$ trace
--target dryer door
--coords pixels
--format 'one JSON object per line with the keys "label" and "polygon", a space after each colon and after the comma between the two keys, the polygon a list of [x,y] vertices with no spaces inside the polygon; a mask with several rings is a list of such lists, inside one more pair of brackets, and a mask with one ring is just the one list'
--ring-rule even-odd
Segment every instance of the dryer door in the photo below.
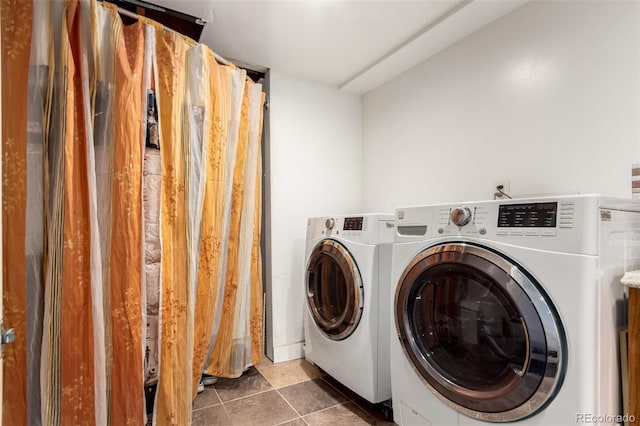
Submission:
{"label": "dryer door", "polygon": [[430,248],[417,255],[403,273],[398,284],[395,301],[395,323],[404,352],[425,384],[443,401],[460,412],[474,418],[495,422],[509,422],[526,417],[541,409],[552,399],[562,380],[565,363],[563,359],[565,342],[560,322],[553,306],[541,287],[516,263],[489,249],[465,243],[449,243]]}
{"label": "dryer door", "polygon": [[342,244],[334,240],[327,239],[317,244],[310,256],[306,272],[307,300],[311,316],[322,333],[330,339],[335,340],[343,340],[353,333],[357,326],[361,316],[363,307],[363,288],[360,273],[352,256]]}

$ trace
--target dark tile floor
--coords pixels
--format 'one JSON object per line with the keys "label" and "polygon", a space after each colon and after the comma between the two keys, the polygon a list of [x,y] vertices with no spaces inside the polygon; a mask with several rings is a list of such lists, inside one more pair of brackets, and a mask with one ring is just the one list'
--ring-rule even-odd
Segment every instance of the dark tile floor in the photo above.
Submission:
{"label": "dark tile floor", "polygon": [[297,360],[275,364],[265,358],[259,366],[250,368],[243,376],[237,379],[220,379],[215,385],[206,388],[204,392],[198,395],[193,405],[193,426],[216,425],[257,425],[318,426],[393,425],[393,422],[385,422],[381,406],[369,403],[305,360]]}

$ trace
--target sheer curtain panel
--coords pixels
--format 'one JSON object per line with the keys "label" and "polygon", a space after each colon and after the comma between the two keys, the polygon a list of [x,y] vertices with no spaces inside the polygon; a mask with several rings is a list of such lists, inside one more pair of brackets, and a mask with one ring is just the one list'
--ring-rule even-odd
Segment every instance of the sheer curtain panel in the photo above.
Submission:
{"label": "sheer curtain panel", "polygon": [[[261,143],[264,96],[260,87],[235,66],[219,65],[212,50],[144,18],[125,25],[115,6],[90,0],[0,0],[2,48],[3,262],[5,327],[16,329],[16,343],[4,347],[3,425],[141,425],[150,420],[157,425],[183,425],[191,423],[191,406],[202,372],[224,377],[236,377],[259,360],[262,352],[262,287],[260,247],[261,199]],[[151,417],[147,415],[144,386],[156,388]]]}

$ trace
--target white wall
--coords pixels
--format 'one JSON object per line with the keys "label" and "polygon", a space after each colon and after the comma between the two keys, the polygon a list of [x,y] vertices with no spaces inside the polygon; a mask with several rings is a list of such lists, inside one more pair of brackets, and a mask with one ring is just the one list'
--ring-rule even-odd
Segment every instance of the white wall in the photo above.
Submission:
{"label": "white wall", "polygon": [[364,177],[364,208],[368,211],[383,211],[404,205],[492,198],[493,188],[499,180],[509,179],[511,194],[518,196],[544,194],[599,192],[613,196],[630,197],[630,163],[639,162],[640,84],[640,19],[638,2],[533,1],[480,30],[363,97]]}
{"label": "white wall", "polygon": [[288,76],[272,69],[270,82],[271,222],[272,290],[274,362],[302,357],[304,295],[304,256],[306,232],[307,217],[362,211],[362,130],[361,102],[359,97],[338,92],[335,88]]}

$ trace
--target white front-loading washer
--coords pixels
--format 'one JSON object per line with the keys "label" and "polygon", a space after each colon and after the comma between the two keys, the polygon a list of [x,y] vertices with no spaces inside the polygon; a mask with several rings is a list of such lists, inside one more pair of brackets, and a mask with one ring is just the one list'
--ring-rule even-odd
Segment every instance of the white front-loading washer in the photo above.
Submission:
{"label": "white front-loading washer", "polygon": [[401,425],[477,425],[498,422],[525,425],[566,425],[584,423],[618,424],[624,419],[621,407],[618,332],[625,324],[624,290],[619,281],[624,272],[640,268],[640,205],[636,202],[606,198],[595,195],[491,201],[403,208],[396,209],[396,232],[393,250],[392,281],[396,289],[392,304],[391,370],[394,420]]}
{"label": "white front-loading washer", "polygon": [[391,298],[390,272],[393,237],[393,215],[367,214],[359,215],[309,218],[307,229],[305,287],[307,296],[304,322],[305,342],[304,346],[305,358],[322,369],[342,384],[372,403],[382,402],[391,398],[389,358],[390,313],[388,308]]}

